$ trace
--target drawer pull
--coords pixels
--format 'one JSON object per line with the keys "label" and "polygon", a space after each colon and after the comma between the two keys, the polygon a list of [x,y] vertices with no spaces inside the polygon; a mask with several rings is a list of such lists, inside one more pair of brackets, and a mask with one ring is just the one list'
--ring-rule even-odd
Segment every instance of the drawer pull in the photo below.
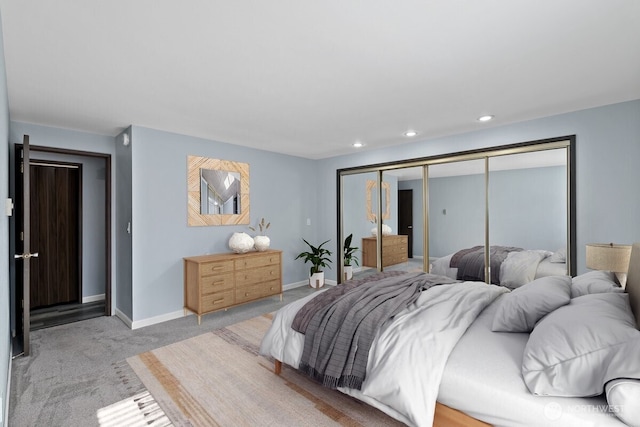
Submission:
{"label": "drawer pull", "polygon": [[221,299],[215,300],[214,299],[213,304],[216,304],[224,302],[224,298]]}
{"label": "drawer pull", "polygon": [[214,282],[211,284],[215,286],[222,285],[224,284],[224,280],[221,280],[219,281]]}
{"label": "drawer pull", "polygon": [[220,270],[224,268],[223,266],[217,265],[215,266],[214,267],[213,265],[212,270],[216,271],[214,270]]}
{"label": "drawer pull", "polygon": [[247,291],[245,294],[245,297],[249,296],[249,294]]}

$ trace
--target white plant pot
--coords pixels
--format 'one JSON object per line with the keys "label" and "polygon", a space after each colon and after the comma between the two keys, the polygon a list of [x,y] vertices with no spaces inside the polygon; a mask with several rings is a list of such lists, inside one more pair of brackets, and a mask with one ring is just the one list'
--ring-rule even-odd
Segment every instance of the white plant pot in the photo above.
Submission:
{"label": "white plant pot", "polygon": [[229,247],[233,252],[238,253],[246,253],[253,249],[254,245],[254,240],[247,234],[243,232],[234,232],[228,243]]}
{"label": "white plant pot", "polygon": [[310,276],[309,281],[310,287],[315,288],[321,288],[324,284],[324,272],[317,272],[319,273],[315,273]]}
{"label": "white plant pot", "polygon": [[343,268],[344,274],[344,280],[350,280],[353,276],[353,266],[346,266],[346,264]]}
{"label": "white plant pot", "polygon": [[253,237],[254,242],[254,246],[257,251],[263,251],[267,250],[270,246],[270,238],[266,236],[260,235]]}

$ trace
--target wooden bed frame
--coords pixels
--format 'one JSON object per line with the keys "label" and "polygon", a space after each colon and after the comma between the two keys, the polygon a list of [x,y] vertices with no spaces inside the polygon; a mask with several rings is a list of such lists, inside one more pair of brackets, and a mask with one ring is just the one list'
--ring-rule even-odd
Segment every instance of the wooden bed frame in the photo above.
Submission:
{"label": "wooden bed frame", "polygon": [[[436,401],[436,405],[433,424],[434,427],[485,427],[491,425],[471,417],[468,415],[442,404]],[[275,360],[274,371],[276,375],[280,375],[282,370],[282,362],[278,360]]]}
{"label": "wooden bed frame", "polygon": [[[629,264],[627,281],[625,291],[629,294],[629,298],[632,311],[636,319],[636,326],[640,330],[640,243],[635,243],[633,246]],[[436,405],[433,424],[434,427],[477,427],[490,426],[490,424],[485,423],[457,410],[442,404],[436,401]],[[276,359],[274,370],[275,374],[280,375],[282,368],[282,362]]]}

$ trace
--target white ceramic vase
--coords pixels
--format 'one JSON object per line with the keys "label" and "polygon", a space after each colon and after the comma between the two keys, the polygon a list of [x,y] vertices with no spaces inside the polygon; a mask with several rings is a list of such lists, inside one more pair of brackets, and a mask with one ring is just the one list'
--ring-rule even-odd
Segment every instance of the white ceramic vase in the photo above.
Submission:
{"label": "white ceramic vase", "polygon": [[324,272],[319,272],[311,275],[309,279],[310,286],[313,288],[321,288],[324,284]]}
{"label": "white ceramic vase", "polygon": [[258,235],[253,238],[254,242],[254,246],[257,251],[264,251],[268,249],[270,245],[270,238],[267,236],[262,235]]}
{"label": "white ceramic vase", "polygon": [[[391,227],[386,224],[383,224],[382,227],[382,234],[383,236],[392,234],[392,230]],[[373,228],[372,227],[371,232],[372,236],[377,236],[377,226]]]}
{"label": "white ceramic vase", "polygon": [[246,253],[253,249],[254,245],[254,239],[246,233],[242,232],[235,232],[231,237],[228,243],[229,247],[233,252],[238,253]]}

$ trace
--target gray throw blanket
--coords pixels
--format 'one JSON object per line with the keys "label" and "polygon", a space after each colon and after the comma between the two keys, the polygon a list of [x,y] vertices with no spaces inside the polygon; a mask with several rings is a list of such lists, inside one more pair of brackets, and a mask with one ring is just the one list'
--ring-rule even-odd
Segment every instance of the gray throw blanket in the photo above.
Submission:
{"label": "gray throw blanket", "polygon": [[365,378],[369,351],[378,330],[385,322],[406,308],[418,298],[422,290],[438,284],[456,283],[454,279],[422,273],[414,273],[396,277],[391,277],[355,287],[324,307],[320,308],[312,317],[306,329],[304,348],[299,369],[329,388],[343,387],[360,389]]}
{"label": "gray throw blanket", "polygon": [[[480,281],[485,281],[485,276],[484,269],[485,265],[484,254],[484,246],[480,246],[471,248],[473,250],[462,250],[463,254],[457,260],[457,267],[458,269],[456,278],[459,280]],[[502,263],[506,258],[510,252],[523,250],[522,248],[501,246],[491,246],[489,254],[490,258],[491,278],[491,284],[500,285],[500,268]]]}

